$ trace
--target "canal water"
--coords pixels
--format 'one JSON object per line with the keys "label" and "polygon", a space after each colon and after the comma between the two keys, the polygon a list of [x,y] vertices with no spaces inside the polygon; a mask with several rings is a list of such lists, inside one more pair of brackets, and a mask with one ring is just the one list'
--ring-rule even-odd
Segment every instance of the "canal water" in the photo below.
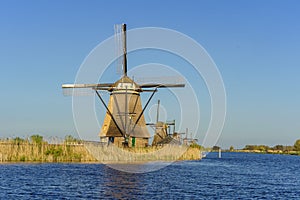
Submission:
{"label": "canal water", "polygon": [[[52,163],[33,164],[21,163],[0,164],[0,199],[300,199],[300,156],[261,154],[233,153],[223,153],[222,158],[218,158],[218,153],[209,153],[206,158],[199,161],[188,161],[176,162],[157,171],[146,173],[128,173],[116,170],[102,164],[86,164]],[[166,163],[151,163],[157,165]]]}

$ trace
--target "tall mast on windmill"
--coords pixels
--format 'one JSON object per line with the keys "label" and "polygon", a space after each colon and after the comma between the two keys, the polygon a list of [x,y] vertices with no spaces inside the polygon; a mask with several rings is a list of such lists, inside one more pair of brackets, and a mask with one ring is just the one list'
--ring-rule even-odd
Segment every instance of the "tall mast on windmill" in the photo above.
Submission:
{"label": "tall mast on windmill", "polygon": [[127,41],[126,34],[126,24],[122,24],[122,28],[123,40],[123,76],[127,76],[127,43],[126,39]]}

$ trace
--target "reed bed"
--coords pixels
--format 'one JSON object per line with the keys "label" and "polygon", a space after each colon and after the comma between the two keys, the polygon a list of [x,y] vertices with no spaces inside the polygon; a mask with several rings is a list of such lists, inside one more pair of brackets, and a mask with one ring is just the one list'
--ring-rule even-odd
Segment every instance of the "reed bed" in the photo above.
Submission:
{"label": "reed bed", "polygon": [[140,148],[119,148],[113,145],[105,145],[100,143],[94,142],[71,143],[51,144],[43,141],[38,143],[34,143],[27,141],[17,141],[0,141],[0,162],[129,162],[152,161],[161,161],[184,160],[197,160],[201,159],[201,154],[199,149],[182,145],[169,145]]}

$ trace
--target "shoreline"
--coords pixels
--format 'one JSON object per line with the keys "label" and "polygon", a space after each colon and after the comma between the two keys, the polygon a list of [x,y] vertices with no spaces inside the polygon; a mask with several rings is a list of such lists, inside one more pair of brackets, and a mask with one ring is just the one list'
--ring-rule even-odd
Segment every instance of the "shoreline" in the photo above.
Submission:
{"label": "shoreline", "polygon": [[[222,150],[222,153],[228,152],[231,153],[245,153],[262,154],[266,154],[283,155],[289,155],[300,156],[300,152],[295,151],[287,152],[280,152],[270,151],[266,151],[250,150],[232,150],[234,151],[226,150]],[[214,152],[219,152],[217,151],[211,151]]]}

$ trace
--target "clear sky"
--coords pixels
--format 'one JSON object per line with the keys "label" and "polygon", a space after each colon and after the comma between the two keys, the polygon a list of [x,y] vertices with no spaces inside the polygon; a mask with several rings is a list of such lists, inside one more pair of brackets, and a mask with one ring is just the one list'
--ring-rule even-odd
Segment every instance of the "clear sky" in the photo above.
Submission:
{"label": "clear sky", "polygon": [[217,65],[223,78],[227,94],[227,117],[223,132],[217,144],[226,147],[233,145],[237,147],[242,147],[246,144],[261,144],[274,145],[278,144],[291,145],[300,137],[300,16],[300,1],[259,1],[162,1],[158,0],[144,1],[0,1],[0,137],[28,136],[36,133],[46,136],[58,136],[63,137],[67,134],[76,135],[72,115],[71,98],[63,97],[60,84],[74,81],[78,68],[90,51],[101,42],[113,34],[113,24],[128,23],[128,29],[148,26],[170,28],[183,33],[193,38],[205,48]]}

